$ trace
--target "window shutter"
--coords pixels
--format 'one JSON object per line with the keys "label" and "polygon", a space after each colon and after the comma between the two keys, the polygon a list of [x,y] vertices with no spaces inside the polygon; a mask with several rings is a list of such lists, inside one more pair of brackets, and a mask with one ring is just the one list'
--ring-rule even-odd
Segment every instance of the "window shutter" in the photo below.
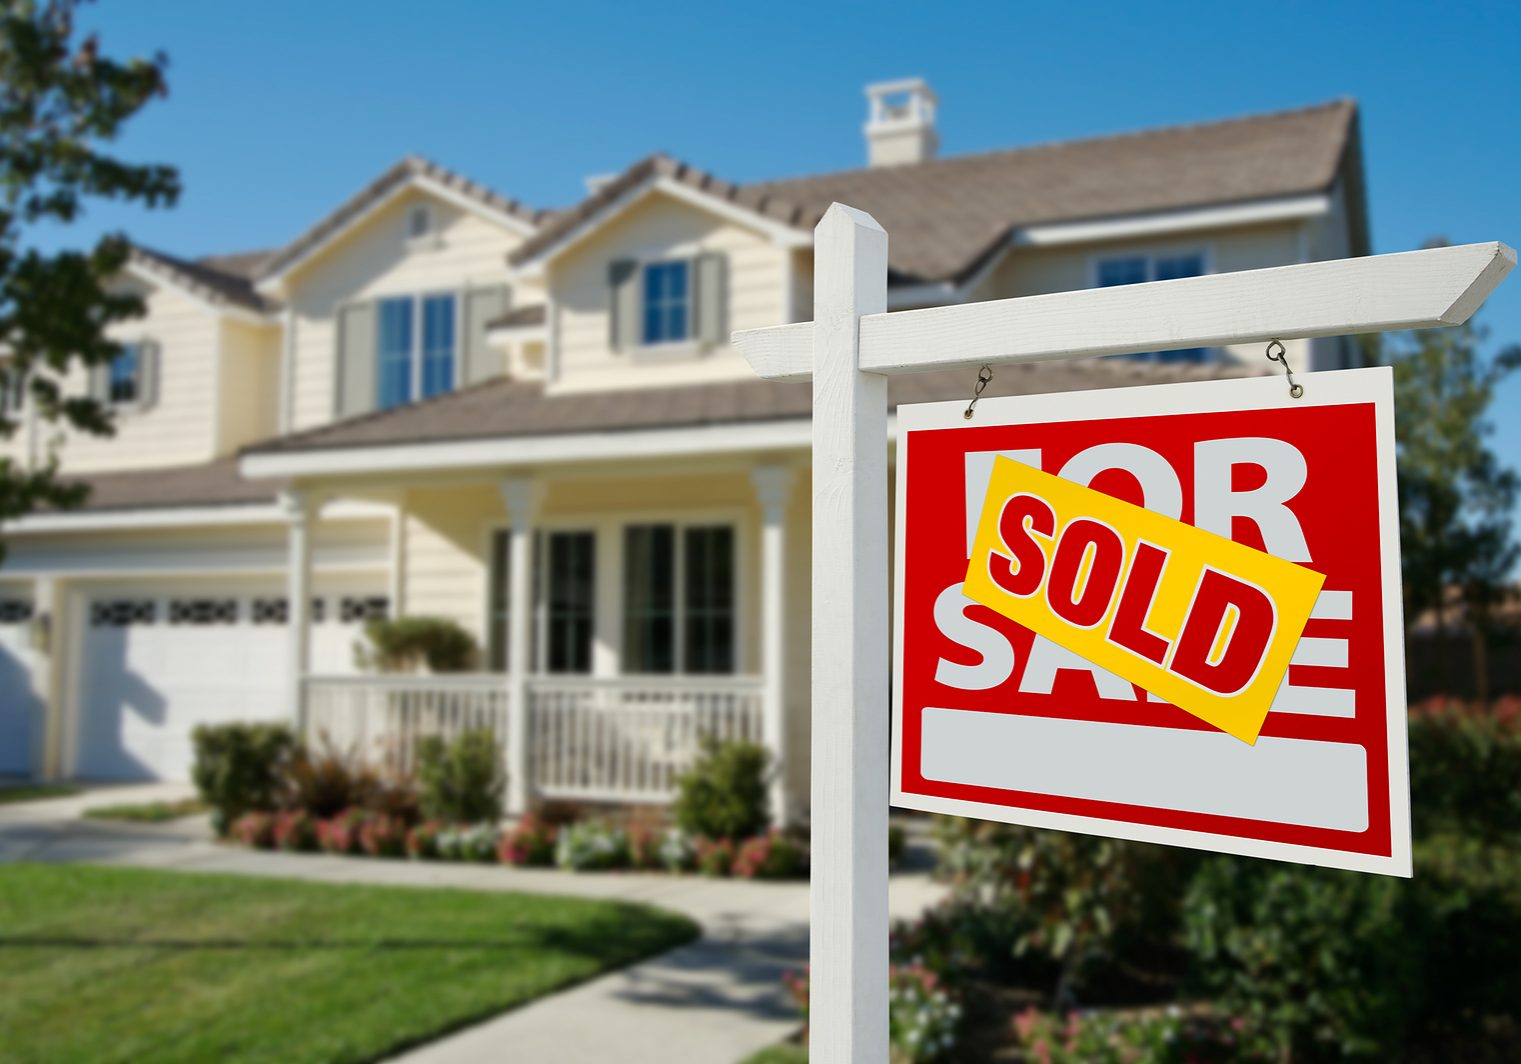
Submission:
{"label": "window shutter", "polygon": [[89,367],[87,378],[87,393],[89,397],[101,405],[108,406],[110,402],[110,383],[109,379],[110,367],[109,362]]}
{"label": "window shutter", "polygon": [[378,350],[377,346],[375,306],[372,301],[342,307],[339,313],[337,344],[336,416],[341,419],[373,411],[376,404]]}
{"label": "window shutter", "polygon": [[626,351],[638,345],[640,334],[641,310],[638,280],[639,273],[637,261],[632,260],[616,260],[609,264],[610,312],[610,344],[615,351]]}
{"label": "window shutter", "polygon": [[137,405],[142,408],[152,407],[157,401],[160,376],[160,345],[153,341],[144,341],[139,344],[138,388]]}
{"label": "window shutter", "polygon": [[700,344],[706,347],[727,344],[727,335],[724,312],[727,299],[726,282],[726,257],[718,253],[704,253],[697,256],[694,264],[695,292],[693,302],[695,319],[693,332]]}
{"label": "window shutter", "polygon": [[501,350],[491,348],[487,342],[487,325],[509,308],[510,291],[504,286],[468,290],[465,294],[465,337],[463,347],[464,359],[462,381],[467,386],[499,376],[503,373],[503,356]]}

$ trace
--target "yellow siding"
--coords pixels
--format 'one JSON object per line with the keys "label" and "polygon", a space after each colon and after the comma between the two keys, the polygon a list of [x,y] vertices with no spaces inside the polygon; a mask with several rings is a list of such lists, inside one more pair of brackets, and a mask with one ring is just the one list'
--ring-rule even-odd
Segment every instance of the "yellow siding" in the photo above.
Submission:
{"label": "yellow siding", "polygon": [[710,351],[699,351],[696,345],[671,345],[671,350],[616,352],[610,345],[608,266],[613,260],[630,258],[644,261],[693,256],[700,252],[721,252],[727,257],[727,327],[730,331],[778,324],[786,321],[787,288],[786,249],[777,247],[766,236],[655,191],[551,264],[548,281],[555,301],[552,334],[558,337],[555,390],[577,390],[664,385],[706,380],[742,379],[751,373],[743,359],[726,344]]}
{"label": "yellow siding", "polygon": [[280,334],[275,324],[261,326],[225,318],[221,324],[220,408],[217,448],[218,454],[229,454],[246,445],[275,435],[278,428],[278,401]]}
{"label": "yellow siding", "polygon": [[[464,289],[468,285],[500,285],[508,283],[506,256],[522,239],[506,227],[418,192],[403,197],[305,266],[290,281],[295,324],[293,429],[300,430],[325,424],[334,418],[336,312],[344,303],[378,297]],[[431,202],[440,243],[416,251],[408,248],[404,231],[406,211],[419,201]]]}
{"label": "yellow siding", "polygon": [[410,616],[441,616],[456,621],[483,642],[489,560],[489,530],[506,519],[500,493],[491,485],[431,489],[415,489],[407,493],[404,505],[401,613]]}

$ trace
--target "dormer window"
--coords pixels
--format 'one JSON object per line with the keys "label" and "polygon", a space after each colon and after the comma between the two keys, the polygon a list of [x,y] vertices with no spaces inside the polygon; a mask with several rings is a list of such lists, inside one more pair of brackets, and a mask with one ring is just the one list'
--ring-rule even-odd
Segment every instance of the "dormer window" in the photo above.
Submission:
{"label": "dormer window", "polygon": [[137,344],[127,344],[122,347],[121,353],[110,363],[108,374],[108,398],[111,405],[116,406],[134,405],[139,399],[139,381],[141,358],[141,350]]}
{"label": "dormer window", "polygon": [[89,388],[91,397],[100,404],[120,410],[142,410],[151,405],[155,399],[158,357],[158,345],[146,339],[122,344],[116,357],[109,364],[93,366],[90,371]]}
{"label": "dormer window", "polygon": [[686,341],[691,335],[690,269],[688,260],[649,263],[644,266],[643,343],[649,345]]}

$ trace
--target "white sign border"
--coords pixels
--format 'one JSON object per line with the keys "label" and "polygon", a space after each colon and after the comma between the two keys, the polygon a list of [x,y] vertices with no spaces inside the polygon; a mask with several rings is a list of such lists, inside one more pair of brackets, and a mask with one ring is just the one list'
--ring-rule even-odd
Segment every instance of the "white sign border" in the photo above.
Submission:
{"label": "white sign border", "polygon": [[[1404,632],[1394,451],[1393,374],[1389,366],[1304,374],[1304,395],[1293,400],[1283,376],[1266,376],[981,399],[974,420],[965,420],[966,401],[901,405],[897,410],[893,577],[893,679],[889,801],[893,807],[1297,863],[1406,877],[1412,875]],[[909,793],[902,791],[903,651],[906,470],[913,431],[1202,413],[1302,408],[1370,402],[1374,405],[1377,483],[1384,620],[1386,716],[1391,855],[1382,856],[1203,832]]]}

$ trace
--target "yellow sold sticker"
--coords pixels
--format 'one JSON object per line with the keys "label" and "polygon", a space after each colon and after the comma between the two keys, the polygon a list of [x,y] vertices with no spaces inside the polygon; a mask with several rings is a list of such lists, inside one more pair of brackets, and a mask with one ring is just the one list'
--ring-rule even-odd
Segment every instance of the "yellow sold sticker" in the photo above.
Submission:
{"label": "yellow sold sticker", "polygon": [[995,462],[964,584],[966,596],[1249,744],[1254,745],[1325,578],[1307,568],[1000,456]]}

